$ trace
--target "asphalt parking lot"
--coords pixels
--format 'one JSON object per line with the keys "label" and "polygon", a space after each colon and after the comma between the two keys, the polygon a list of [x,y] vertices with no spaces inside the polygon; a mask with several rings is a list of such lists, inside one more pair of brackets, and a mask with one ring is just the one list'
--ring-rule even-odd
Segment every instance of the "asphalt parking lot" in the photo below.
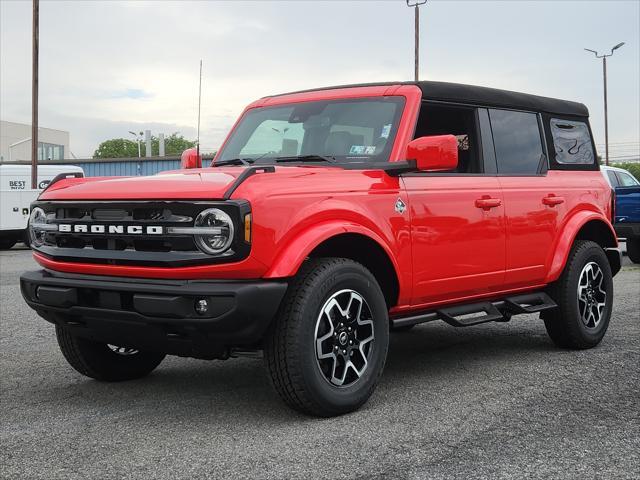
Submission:
{"label": "asphalt parking lot", "polygon": [[35,315],[21,300],[18,281],[21,271],[36,268],[28,250],[0,251],[0,388],[1,395],[0,474],[1,478],[32,479],[154,478],[159,479],[238,478],[461,478],[640,478],[640,268],[628,262],[616,278],[614,314],[607,336],[597,349],[575,352],[556,349],[548,339],[542,323],[534,316],[518,316],[509,324],[489,324],[458,330],[441,323],[423,325],[405,334],[394,334],[384,377],[371,401],[359,412],[333,419],[306,418],[287,409],[271,389],[260,361],[247,359],[211,362],[170,357],[152,374],[143,380],[109,385],[84,378],[69,367],[58,350],[52,326]]}

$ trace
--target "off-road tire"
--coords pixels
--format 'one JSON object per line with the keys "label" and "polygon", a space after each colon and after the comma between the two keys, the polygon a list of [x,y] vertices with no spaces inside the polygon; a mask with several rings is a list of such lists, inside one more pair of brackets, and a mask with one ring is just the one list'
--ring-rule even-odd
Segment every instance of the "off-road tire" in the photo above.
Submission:
{"label": "off-road tire", "polygon": [[[613,290],[613,280],[610,266],[605,253],[601,246],[594,242],[579,240],[573,246],[562,274],[559,279],[550,286],[548,292],[557,304],[558,308],[543,313],[543,319],[547,332],[553,342],[561,348],[576,349],[585,349],[594,347],[601,341],[605,334],[609,324],[612,310]],[[603,273],[603,288],[606,293],[605,305],[600,318],[598,325],[589,329],[582,320],[578,304],[578,284],[584,268],[591,262],[595,262]]]}
{"label": "off-road tire", "polygon": [[[285,403],[294,409],[309,415],[325,417],[339,415],[356,410],[368,400],[375,388],[382,373],[387,354],[389,339],[388,310],[381,290],[375,278],[364,266],[349,259],[337,258],[320,258],[307,260],[290,285],[279,311],[266,336],[264,348],[264,358],[273,386]],[[352,289],[362,296],[370,310],[373,330],[375,336],[367,366],[362,375],[353,384],[346,386],[336,386],[324,377],[316,357],[316,346],[317,324],[320,313],[328,300],[344,289]]]}
{"label": "off-road tire", "polygon": [[627,239],[626,244],[627,250],[627,254],[630,260],[634,263],[640,263],[640,238],[635,238],[633,239]]}
{"label": "off-road tire", "polygon": [[56,335],[60,349],[68,363],[77,371],[86,376],[100,381],[113,382],[137,379],[146,376],[156,368],[164,358],[166,354],[151,352],[139,352],[132,354],[124,355],[116,353],[106,344],[93,341],[75,336],[64,327],[56,326]]}

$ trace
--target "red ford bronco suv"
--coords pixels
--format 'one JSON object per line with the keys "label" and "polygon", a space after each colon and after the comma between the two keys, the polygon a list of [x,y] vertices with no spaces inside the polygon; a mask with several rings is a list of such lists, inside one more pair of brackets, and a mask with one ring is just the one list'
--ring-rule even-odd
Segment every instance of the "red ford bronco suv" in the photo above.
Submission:
{"label": "red ford bronco suv", "polygon": [[52,183],[32,206],[30,229],[34,258],[43,268],[20,277],[25,302],[55,326],[59,347],[70,365],[84,375],[103,381],[133,380],[151,372],[167,354],[209,359],[262,354],[276,392],[293,408],[312,415],[331,416],[358,409],[371,396],[384,368],[391,330],[406,329],[423,322],[442,320],[456,328],[509,319],[515,314],[539,312],[552,341],[562,348],[590,349],[601,341],[609,324],[613,298],[612,276],[620,270],[620,255],[612,225],[612,192],[599,171],[585,105],[502,90],[435,82],[417,82],[335,87],[263,98],[251,104],[237,121],[209,168],[199,168],[196,152],[184,152],[183,170],[136,178],[66,178]]}

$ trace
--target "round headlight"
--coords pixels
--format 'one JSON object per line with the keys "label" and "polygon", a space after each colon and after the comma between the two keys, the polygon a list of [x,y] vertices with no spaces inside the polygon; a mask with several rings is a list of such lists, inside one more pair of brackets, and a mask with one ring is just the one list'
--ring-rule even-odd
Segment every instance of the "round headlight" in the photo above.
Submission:
{"label": "round headlight", "polygon": [[196,217],[195,224],[195,228],[206,228],[215,233],[200,234],[196,234],[194,238],[199,249],[205,253],[213,255],[221,254],[231,246],[234,236],[234,225],[230,216],[222,210],[216,208],[212,208],[203,211]]}
{"label": "round headlight", "polygon": [[32,245],[40,246],[45,243],[46,230],[42,227],[46,224],[46,215],[44,211],[39,207],[35,207],[32,211],[29,218],[29,234]]}

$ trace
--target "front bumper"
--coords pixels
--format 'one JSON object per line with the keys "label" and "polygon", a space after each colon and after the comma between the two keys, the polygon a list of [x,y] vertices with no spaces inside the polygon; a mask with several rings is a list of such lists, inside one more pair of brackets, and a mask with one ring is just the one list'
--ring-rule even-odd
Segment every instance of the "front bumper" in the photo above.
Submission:
{"label": "front bumper", "polygon": [[[287,283],[282,281],[210,281],[188,280],[158,280],[65,274],[44,270],[25,272],[20,278],[22,295],[29,306],[46,320],[69,329],[79,336],[106,343],[185,356],[208,358],[223,357],[231,347],[248,347],[259,342],[277,311],[287,288]],[[199,315],[194,308],[196,301],[206,299],[210,307],[204,315]]]}

